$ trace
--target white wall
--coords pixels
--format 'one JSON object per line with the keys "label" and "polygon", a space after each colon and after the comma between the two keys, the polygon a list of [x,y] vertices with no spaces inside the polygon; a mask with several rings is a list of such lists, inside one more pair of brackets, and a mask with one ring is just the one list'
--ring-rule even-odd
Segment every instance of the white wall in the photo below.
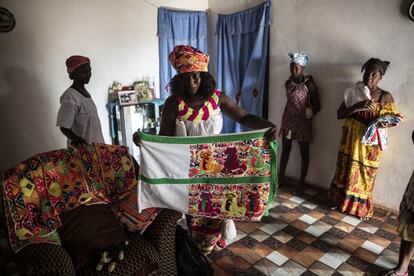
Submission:
{"label": "white wall", "polygon": [[[270,120],[279,125],[286,100],[283,85],[289,74],[289,60],[287,53],[291,51],[307,51],[312,59],[305,73],[313,75],[320,92],[322,107],[320,114],[314,120],[314,142],[311,149],[311,164],[307,179],[310,183],[327,189],[334,174],[337,154],[343,121],[336,120],[336,111],[340,104],[344,88],[361,79],[360,66],[371,57],[377,57],[391,61],[391,66],[381,82],[381,87],[391,92],[400,110],[406,117],[405,122],[399,127],[389,131],[390,145],[383,155],[376,181],[374,192],[374,202],[387,208],[397,209],[413,168],[414,160],[414,146],[411,141],[411,132],[414,128],[413,112],[414,108],[413,92],[414,86],[414,23],[407,18],[406,11],[401,9],[403,1],[375,0],[314,0],[310,1],[298,0],[272,0],[272,6],[270,44],[270,97],[269,108]],[[263,2],[257,0],[231,1],[209,0],[212,18],[218,13],[228,14],[254,6]],[[298,178],[300,167],[300,155],[296,145],[292,152],[287,171],[288,175]],[[210,23],[210,35],[216,27]]]}
{"label": "white wall", "polygon": [[191,10],[208,10],[208,0],[187,1],[173,0],[148,0],[153,6],[142,0],[31,0],[3,0],[0,5],[12,11],[16,19],[16,27],[11,33],[0,33],[0,173],[12,165],[37,153],[59,148],[65,147],[66,140],[55,125],[60,96],[71,83],[66,73],[65,59],[74,53],[91,57],[92,77],[87,87],[91,93],[98,109],[106,142],[110,143],[108,115],[106,108],[108,88],[115,79],[127,85],[143,77],[155,77],[158,81],[158,39],[156,35],[157,21],[157,6]]}

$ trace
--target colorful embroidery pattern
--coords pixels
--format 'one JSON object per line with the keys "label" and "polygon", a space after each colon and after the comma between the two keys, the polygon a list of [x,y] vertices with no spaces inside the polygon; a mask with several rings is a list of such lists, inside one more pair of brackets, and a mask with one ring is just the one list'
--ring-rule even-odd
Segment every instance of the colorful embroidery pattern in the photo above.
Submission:
{"label": "colorful embroidery pattern", "polygon": [[[40,154],[20,163],[6,172],[3,182],[5,213],[11,247],[16,252],[25,246],[32,243],[61,243],[56,230],[61,224],[59,216],[62,212],[66,212],[83,204],[108,203],[134,189],[136,185],[134,168],[126,147],[107,145],[90,145],[86,147],[57,150]],[[113,155],[119,157],[114,159]]]}
{"label": "colorful embroidery pattern", "polygon": [[190,145],[191,159],[189,177],[233,177],[237,176],[241,177],[250,176],[270,176],[271,172],[271,152],[267,142],[263,139],[251,139],[242,141]]}
{"label": "colorful embroidery pattern", "polygon": [[189,106],[180,98],[178,100],[178,118],[184,120],[193,121],[197,125],[201,120],[206,121],[209,117],[218,107],[219,97],[221,93],[219,90],[215,90],[212,96],[208,100],[204,102],[203,106],[199,110],[194,109]]}
{"label": "colorful embroidery pattern", "polygon": [[235,184],[223,185],[199,184],[189,185],[189,204],[188,213],[191,215],[205,216],[211,218],[227,218],[245,221],[259,221],[267,205],[268,195],[270,187],[270,182],[264,183]]}

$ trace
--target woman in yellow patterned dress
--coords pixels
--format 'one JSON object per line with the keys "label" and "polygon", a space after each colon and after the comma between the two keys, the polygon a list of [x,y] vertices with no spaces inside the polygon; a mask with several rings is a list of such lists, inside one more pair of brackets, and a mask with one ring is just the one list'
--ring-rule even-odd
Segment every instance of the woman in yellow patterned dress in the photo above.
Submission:
{"label": "woman in yellow patterned dress", "polygon": [[[402,200],[400,206],[400,211],[398,219],[399,224],[398,227],[398,232],[401,239],[400,250],[399,255],[399,259],[397,267],[387,272],[385,275],[390,276],[408,276],[408,269],[410,262],[412,256],[414,252],[414,171],[413,171]],[[412,140],[414,145],[414,129],[412,135]]]}
{"label": "woman in yellow patterned dress", "polygon": [[[367,219],[372,216],[373,212],[372,192],[382,152],[381,145],[366,145],[361,142],[363,136],[370,124],[375,121],[378,117],[386,115],[398,115],[394,105],[394,101],[392,95],[378,87],[379,82],[385,73],[389,63],[376,58],[371,58],[362,66],[363,78],[363,82],[359,82],[353,87],[346,89],[344,95],[344,101],[339,108],[337,112],[338,119],[346,119],[343,128],[342,139],[338,155],[336,171],[330,188],[329,195],[330,199],[334,206],[342,212],[357,216],[362,219]],[[386,127],[381,125],[378,127]]]}

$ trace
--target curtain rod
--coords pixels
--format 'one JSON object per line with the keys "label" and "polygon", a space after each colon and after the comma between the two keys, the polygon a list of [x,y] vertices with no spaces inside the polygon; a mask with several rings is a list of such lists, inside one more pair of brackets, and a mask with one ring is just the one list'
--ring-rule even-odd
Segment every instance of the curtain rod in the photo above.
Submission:
{"label": "curtain rod", "polygon": [[[143,0],[143,1],[152,6],[156,8],[160,8],[160,6],[158,6],[155,4],[147,0]],[[172,8],[168,7],[168,8],[173,9],[179,11],[196,11],[194,10],[188,10],[176,8]],[[210,11],[210,9],[203,10],[206,12],[209,13]]]}

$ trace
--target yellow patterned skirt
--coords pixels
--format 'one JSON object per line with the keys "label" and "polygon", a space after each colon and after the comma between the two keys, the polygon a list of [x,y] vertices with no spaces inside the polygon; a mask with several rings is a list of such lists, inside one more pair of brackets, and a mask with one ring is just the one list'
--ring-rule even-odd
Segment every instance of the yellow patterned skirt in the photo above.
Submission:
{"label": "yellow patterned skirt", "polygon": [[414,170],[412,175],[407,187],[400,205],[400,212],[398,220],[399,221],[398,230],[399,235],[402,239],[407,241],[414,242]]}
{"label": "yellow patterned skirt", "polygon": [[367,128],[367,126],[352,118],[348,118],[343,127],[343,134],[337,161],[336,172],[330,187],[329,196],[332,202],[338,206],[340,211],[362,218],[370,218],[373,214],[372,190],[374,186],[374,182],[377,172],[382,152],[378,146],[369,146],[361,144],[361,139]]}

